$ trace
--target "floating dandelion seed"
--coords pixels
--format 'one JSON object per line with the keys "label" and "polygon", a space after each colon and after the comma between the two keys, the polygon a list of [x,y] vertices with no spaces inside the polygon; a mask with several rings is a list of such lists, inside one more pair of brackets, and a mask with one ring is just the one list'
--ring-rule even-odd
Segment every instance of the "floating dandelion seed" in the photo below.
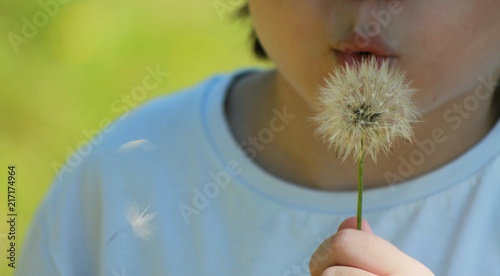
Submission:
{"label": "floating dandelion seed", "polygon": [[320,88],[319,99],[319,111],[314,120],[318,125],[317,132],[335,151],[343,163],[352,152],[355,161],[358,161],[358,230],[361,222],[361,212],[364,158],[368,154],[376,163],[378,151],[387,154],[395,139],[399,137],[407,141],[411,141],[413,137],[411,123],[416,122],[420,114],[410,98],[415,92],[406,81],[405,74],[391,68],[386,60],[380,66],[375,58],[361,60],[361,64],[352,67],[348,65],[344,68],[336,70],[325,79],[326,85]]}
{"label": "floating dandelion seed", "polygon": [[149,204],[144,211],[140,213],[139,206],[135,205],[130,206],[127,212],[127,219],[134,232],[142,239],[147,239],[151,234],[150,225],[150,221],[156,216],[156,212],[152,213],[146,214],[150,206]]}
{"label": "floating dandelion seed", "polygon": [[107,244],[109,244],[119,236],[127,230],[132,229],[140,239],[147,239],[151,234],[150,223],[152,219],[156,216],[157,212],[146,214],[150,206],[149,204],[142,213],[137,204],[133,203],[127,210],[126,218],[129,224],[129,225],[122,229],[116,232],[108,239]]}

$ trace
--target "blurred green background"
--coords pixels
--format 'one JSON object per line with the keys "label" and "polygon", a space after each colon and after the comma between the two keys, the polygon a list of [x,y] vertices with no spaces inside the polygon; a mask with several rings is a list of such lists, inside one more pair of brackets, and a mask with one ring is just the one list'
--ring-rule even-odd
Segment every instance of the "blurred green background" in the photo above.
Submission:
{"label": "blurred green background", "polygon": [[134,87],[142,84],[142,80],[148,73],[146,69],[159,67],[169,75],[152,91],[148,91],[147,98],[133,104],[139,104],[151,98],[195,84],[213,74],[250,66],[267,67],[271,65],[257,61],[251,54],[248,36],[250,22],[233,20],[232,14],[246,0],[145,0],[141,1],[123,0],[63,0],[17,1],[6,0],[0,2],[0,81],[1,85],[0,104],[0,214],[2,218],[0,225],[0,275],[13,275],[13,269],[7,267],[7,198],[7,165],[17,166],[16,214],[18,213],[16,235],[17,259],[22,249],[23,239],[36,208],[43,198],[55,175],[56,164],[63,164],[70,153],[88,139],[84,133],[99,129],[102,121],[117,118],[121,113],[112,108],[112,103],[131,93]]}

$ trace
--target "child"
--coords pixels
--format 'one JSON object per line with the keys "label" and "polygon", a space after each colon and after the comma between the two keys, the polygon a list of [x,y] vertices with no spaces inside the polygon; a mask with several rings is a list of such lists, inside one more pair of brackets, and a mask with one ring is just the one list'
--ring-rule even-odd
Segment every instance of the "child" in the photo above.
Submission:
{"label": "child", "polygon": [[[249,0],[249,12],[255,29],[257,53],[273,61],[277,68],[269,71],[246,69],[214,77],[173,96],[155,100],[132,112],[111,127],[100,145],[73,171],[62,170],[38,212],[28,236],[19,268],[19,275],[310,275],[500,275],[500,150],[499,99],[495,88],[500,75],[500,2],[496,0],[348,1]],[[353,215],[356,208],[356,167],[350,162],[341,162],[315,134],[315,125],[311,123],[318,89],[331,70],[370,56],[387,61],[406,74],[417,90],[414,100],[423,113],[421,123],[414,125],[415,143],[397,143],[387,156],[380,156],[376,164],[368,158],[365,165],[365,202],[363,231],[354,230]]]}

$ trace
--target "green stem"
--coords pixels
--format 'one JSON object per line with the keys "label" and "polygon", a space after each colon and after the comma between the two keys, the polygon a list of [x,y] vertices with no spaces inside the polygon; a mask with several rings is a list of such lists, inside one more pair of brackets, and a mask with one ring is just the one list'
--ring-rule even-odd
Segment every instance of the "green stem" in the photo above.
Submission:
{"label": "green stem", "polygon": [[363,172],[365,155],[364,152],[364,145],[362,140],[361,145],[361,149],[358,161],[358,192],[357,213],[357,229],[361,231],[362,219],[362,213],[363,191]]}

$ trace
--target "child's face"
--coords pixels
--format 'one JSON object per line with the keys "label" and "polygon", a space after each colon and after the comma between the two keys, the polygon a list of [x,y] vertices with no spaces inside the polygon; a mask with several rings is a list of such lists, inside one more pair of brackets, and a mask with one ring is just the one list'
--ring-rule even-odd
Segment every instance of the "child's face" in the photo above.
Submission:
{"label": "child's face", "polygon": [[[380,40],[386,45],[385,54],[393,56],[391,59],[395,66],[406,72],[418,90],[417,96],[420,107],[429,111],[446,102],[467,92],[473,91],[479,84],[478,77],[492,78],[496,81],[500,75],[500,0],[398,0],[386,1],[364,0],[249,0],[250,9],[257,34],[266,51],[288,83],[308,102],[314,101],[317,86],[323,84],[323,77],[335,66],[341,64],[342,52],[350,51],[346,45],[363,47],[367,45],[367,40]],[[345,41],[354,38],[358,43]]]}

